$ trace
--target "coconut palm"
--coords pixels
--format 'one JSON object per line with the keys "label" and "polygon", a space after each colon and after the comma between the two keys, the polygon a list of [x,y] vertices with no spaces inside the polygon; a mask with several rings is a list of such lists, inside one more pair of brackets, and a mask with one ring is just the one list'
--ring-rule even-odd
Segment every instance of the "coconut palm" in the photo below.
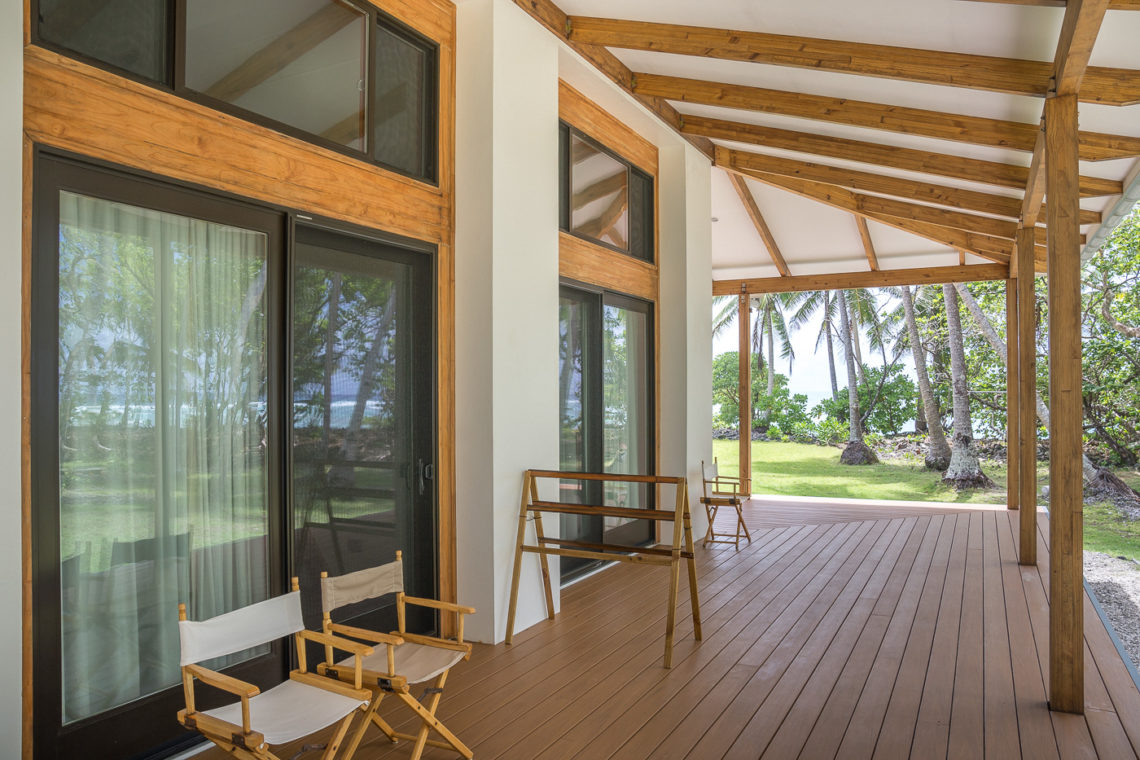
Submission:
{"label": "coconut palm", "polygon": [[874,452],[868,447],[863,438],[858,398],[858,388],[851,326],[846,295],[846,291],[839,291],[837,295],[841,334],[844,346],[845,360],[847,369],[849,426],[849,441],[840,458],[842,464],[875,464],[878,460]]}
{"label": "coconut palm", "polygon": [[798,329],[807,323],[818,311],[823,316],[815,343],[815,350],[819,349],[821,343],[826,343],[832,398],[838,399],[838,389],[833,338],[835,332],[834,323],[837,318],[837,300],[830,291],[806,291],[793,295],[789,301],[789,307],[796,309],[791,319],[792,329]]}
{"label": "coconut palm", "polygon": [[927,444],[925,458],[925,464],[927,468],[943,471],[949,466],[952,451],[942,428],[940,411],[934,394],[926,364],[925,350],[922,345],[919,335],[913,297],[909,287],[903,285],[900,290],[910,347],[919,386],[923,414],[927,427]]}
{"label": "coconut palm", "polygon": [[959,489],[992,487],[993,483],[982,471],[973,436],[965,356],[963,343],[957,291],[952,284],[944,284],[943,290],[950,350],[954,417],[953,434],[953,445],[949,464],[942,481]]}

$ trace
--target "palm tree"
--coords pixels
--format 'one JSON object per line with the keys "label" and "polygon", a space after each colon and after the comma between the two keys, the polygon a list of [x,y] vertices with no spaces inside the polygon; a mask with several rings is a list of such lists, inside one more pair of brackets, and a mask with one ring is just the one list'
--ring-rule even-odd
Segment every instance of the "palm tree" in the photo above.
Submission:
{"label": "palm tree", "polygon": [[957,293],[953,284],[944,284],[943,288],[950,352],[954,415],[953,436],[954,443],[949,464],[942,481],[960,490],[983,487],[993,487],[993,483],[982,470],[973,437],[967,376]]}
{"label": "palm tree", "polygon": [[840,463],[855,465],[877,463],[878,458],[863,440],[858,398],[858,389],[851,327],[845,291],[838,291],[838,299],[841,333],[843,340],[848,379],[849,441],[840,458]]}
{"label": "palm tree", "polygon": [[927,448],[925,458],[925,466],[930,469],[945,471],[949,465],[952,453],[942,428],[941,417],[933,391],[925,359],[925,351],[920,340],[915,312],[913,296],[908,286],[902,286],[900,294],[903,304],[912,357],[914,362],[920,393],[923,414],[927,427]]}
{"label": "palm tree", "polygon": [[815,350],[819,349],[821,342],[826,342],[832,396],[835,400],[839,397],[835,363],[833,339],[837,300],[832,296],[830,291],[805,291],[794,295],[790,298],[788,306],[796,309],[791,321],[792,328],[797,329],[806,324],[817,311],[821,312],[822,319],[815,343]]}

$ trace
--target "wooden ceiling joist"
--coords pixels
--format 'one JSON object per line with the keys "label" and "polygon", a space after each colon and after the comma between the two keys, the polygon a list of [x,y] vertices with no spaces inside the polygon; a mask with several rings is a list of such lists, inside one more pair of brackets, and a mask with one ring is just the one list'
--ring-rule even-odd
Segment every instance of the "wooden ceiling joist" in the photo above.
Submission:
{"label": "wooden ceiling joist", "polygon": [[855,220],[858,228],[866,257],[871,271],[877,271],[879,268],[877,257],[867,224],[866,218],[858,215],[854,215]]}
{"label": "wooden ceiling joist", "polygon": [[[636,94],[668,100],[762,112],[945,140],[1032,152],[1038,127],[1033,124],[954,114],[839,98],[637,72],[632,83]],[[1140,138],[1081,131],[1080,136],[1080,159],[1090,161],[1126,158],[1140,155]]]}
{"label": "wooden ceiling joist", "polygon": [[728,172],[729,178],[740,198],[756,230],[760,236],[768,252],[773,263],[782,276],[789,276],[790,271],[769,227],[763,218],[755,199],[742,176],[733,172]]}
{"label": "wooden ceiling joist", "polygon": [[909,285],[922,285],[1007,279],[1009,270],[1005,264],[989,264],[884,270],[864,272],[835,273],[762,278],[713,280],[712,287],[714,296],[787,292],[795,292]]}
{"label": "wooden ceiling joist", "polygon": [[1008,263],[1012,249],[1011,241],[993,236],[940,225],[907,217],[888,214],[867,208],[869,197],[835,186],[780,176],[749,172],[743,172],[747,177],[848,212],[853,213],[919,236],[949,248],[962,248],[994,261]]}
{"label": "wooden ceiling joist", "polygon": [[[1025,188],[1029,177],[1028,167],[863,141],[690,115],[684,115],[681,131],[689,134],[841,159],[1021,190]],[[1123,182],[1088,176],[1082,176],[1080,180],[1081,195],[1087,197],[1118,195],[1123,192]]]}
{"label": "wooden ceiling joist", "polygon": [[[1067,4],[1066,0],[970,0],[974,2],[987,2],[997,4],[1006,4],[1051,7],[1065,7]],[[1140,10],[1140,0],[1110,0],[1108,7],[1109,10]]]}
{"label": "wooden ceiling joist", "polygon": [[[775,34],[636,21],[571,16],[569,38],[576,42],[613,48],[640,50],[828,71],[1045,98],[1051,88],[1053,63]],[[1080,94],[1081,101],[1121,106],[1140,103],[1140,72],[1114,68],[1090,68]]]}
{"label": "wooden ceiling joist", "polygon": [[[568,15],[550,0],[515,0],[515,4],[535,19],[549,31],[572,48],[603,74],[625,91],[630,93],[666,124],[680,133],[681,116],[672,105],[662,99],[635,92],[632,85],[634,78],[633,72],[611,52],[604,47],[582,44],[568,38]],[[712,142],[705,138],[693,135],[684,135],[688,141],[711,159],[713,150]]]}
{"label": "wooden ceiling joist", "polygon": [[[743,151],[735,151],[717,145],[714,161],[719,166],[745,172],[759,172],[828,184],[865,192],[876,193],[945,206],[1018,219],[1021,212],[1021,201],[1016,198],[944,186],[908,179],[852,170],[826,165]],[[1101,216],[1096,212],[1086,210],[1082,212],[1081,224],[1097,223]]]}

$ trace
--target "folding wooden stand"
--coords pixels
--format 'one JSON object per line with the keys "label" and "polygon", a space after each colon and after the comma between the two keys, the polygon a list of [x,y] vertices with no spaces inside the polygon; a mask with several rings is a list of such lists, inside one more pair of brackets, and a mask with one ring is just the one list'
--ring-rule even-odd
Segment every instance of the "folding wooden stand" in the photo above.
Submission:
{"label": "folding wooden stand", "polygon": [[[524,476],[507,626],[506,643],[510,644],[513,636],[523,553],[528,552],[538,554],[549,620],[555,617],[550,572],[547,557],[551,555],[610,561],[666,566],[671,569],[667,614],[664,667],[671,668],[671,662],[681,559],[687,560],[694,638],[699,641],[702,637],[694,551],[686,478],[670,477],[527,470]],[[649,520],[674,523],[672,547],[644,547],[592,543],[544,537],[542,512]],[[674,511],[588,505],[543,501],[539,499],[537,479],[597,481],[676,486],[676,503]],[[532,513],[535,526],[536,545],[525,544],[526,525]]]}

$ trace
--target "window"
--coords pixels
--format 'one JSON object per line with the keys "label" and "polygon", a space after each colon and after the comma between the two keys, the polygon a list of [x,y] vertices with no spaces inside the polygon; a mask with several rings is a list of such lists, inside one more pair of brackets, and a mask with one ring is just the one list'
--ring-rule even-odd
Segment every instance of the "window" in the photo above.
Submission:
{"label": "window", "polygon": [[[632,474],[654,473],[653,333],[651,304],[637,299],[565,285],[560,288],[559,333],[560,404],[560,468],[569,471]],[[643,544],[655,539],[649,521],[562,514],[560,521],[561,538],[596,543]],[[568,480],[562,483],[561,500],[579,503],[639,508],[652,506],[653,490],[645,485]],[[563,581],[575,576],[598,563],[562,557],[561,568]]]}
{"label": "window", "polygon": [[[436,595],[436,498],[431,468],[435,450],[435,317],[432,254],[421,246],[397,245],[360,232],[296,224],[286,237],[287,217],[276,211],[45,156],[37,156],[32,335],[32,456],[35,725],[36,758],[134,757],[167,743],[195,740],[172,720],[181,698],[176,605],[186,602],[192,619],[208,618],[283,592],[291,575],[300,576],[307,625],[320,625],[319,572],[341,574],[380,563],[402,549],[409,594]],[[212,664],[263,687],[279,682],[287,671],[289,652],[278,646],[256,648]],[[395,626],[394,603],[349,609],[349,618],[386,630]],[[423,632],[437,625],[431,615],[408,621]]]}
{"label": "window", "polygon": [[365,3],[345,0],[246,0],[236,3],[225,0],[39,0],[38,41],[119,70],[129,75],[171,88],[178,94],[332,148],[365,158],[409,176],[435,183],[437,176],[438,46]]}
{"label": "window", "polygon": [[560,225],[563,230],[649,262],[654,260],[653,223],[654,198],[652,177],[563,122],[560,127],[560,172],[561,193]]}

